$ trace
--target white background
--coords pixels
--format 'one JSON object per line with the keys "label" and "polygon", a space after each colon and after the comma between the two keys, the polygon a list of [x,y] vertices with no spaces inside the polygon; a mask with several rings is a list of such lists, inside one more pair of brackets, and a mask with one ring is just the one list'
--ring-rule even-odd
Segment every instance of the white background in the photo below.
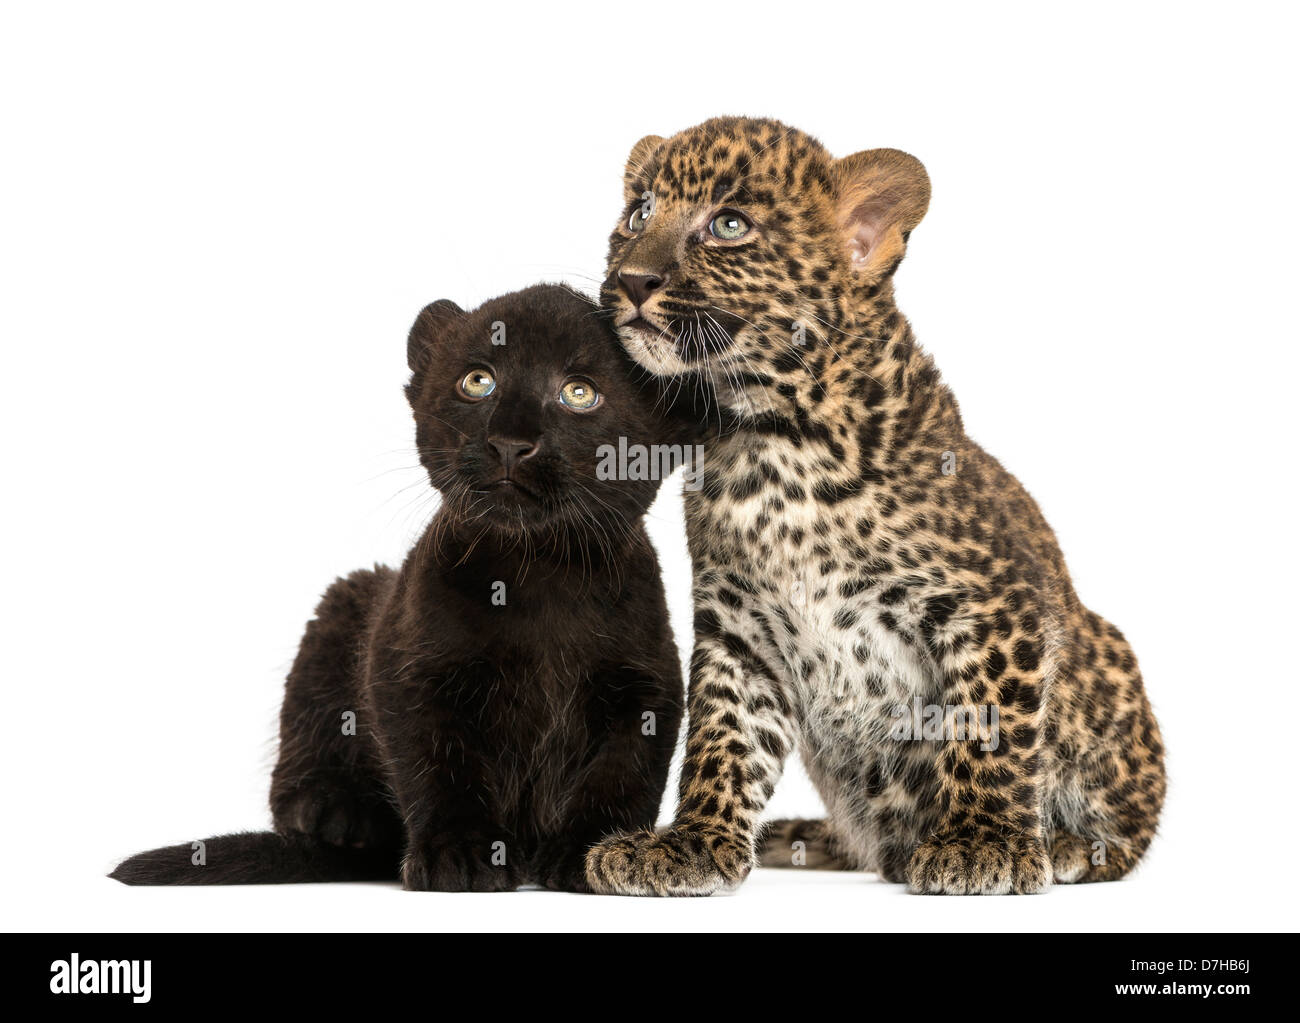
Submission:
{"label": "white background", "polygon": [[[10,929],[481,928],[762,929],[1272,929],[1295,926],[1295,445],[1297,180],[1293,17],[1283,4],[839,4],[461,5],[228,3],[6,5],[0,20],[0,293],[4,467],[3,919]],[[865,875],[761,871],[729,898],[656,901],[525,893],[496,896],[414,895],[386,886],[133,891],[101,877],[122,856],[145,848],[263,824],[281,680],[318,594],[335,575],[376,560],[398,561],[430,512],[403,399],[405,331],[421,305],[440,296],[468,305],[546,277],[593,289],[619,205],[623,158],[643,133],[669,134],[720,112],[775,116],[817,135],[838,156],[881,145],[906,149],[927,163],[935,196],[899,276],[900,303],[961,400],[970,432],[1024,481],[1057,529],[1084,601],[1124,629],[1138,652],[1169,749],[1170,792],[1160,839],[1131,880],[1020,899],[920,899]],[[683,653],[689,641],[688,571],[677,495],[665,495],[652,515]],[[817,814],[818,800],[795,767],[772,800],[774,814]]]}

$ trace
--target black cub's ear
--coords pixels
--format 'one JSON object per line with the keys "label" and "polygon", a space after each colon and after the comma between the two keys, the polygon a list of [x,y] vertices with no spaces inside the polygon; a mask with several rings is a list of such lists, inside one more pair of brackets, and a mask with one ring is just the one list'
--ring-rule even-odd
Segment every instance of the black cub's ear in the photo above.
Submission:
{"label": "black cub's ear", "polygon": [[449,328],[467,315],[457,304],[447,299],[441,299],[425,307],[419,314],[408,335],[407,355],[408,365],[414,374],[426,368],[433,347]]}
{"label": "black cub's ear", "polygon": [[624,188],[626,201],[630,201],[641,194],[640,183],[652,176],[651,171],[657,153],[664,140],[661,136],[649,135],[639,140],[632,149],[627,160],[624,173]]}

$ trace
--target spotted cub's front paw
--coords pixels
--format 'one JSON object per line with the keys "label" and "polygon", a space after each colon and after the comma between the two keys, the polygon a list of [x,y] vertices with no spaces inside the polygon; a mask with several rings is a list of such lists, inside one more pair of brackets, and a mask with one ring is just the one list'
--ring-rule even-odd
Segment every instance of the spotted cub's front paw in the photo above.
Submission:
{"label": "spotted cub's front paw", "polygon": [[520,883],[517,872],[511,864],[501,861],[510,851],[482,837],[459,836],[455,839],[436,839],[412,844],[403,861],[401,874],[404,888],[411,891],[476,892],[507,891],[515,889]]}
{"label": "spotted cub's front paw", "polygon": [[920,845],[913,854],[906,871],[907,884],[913,892],[928,894],[1033,894],[1045,891],[1051,882],[1051,863],[1043,843],[1033,838],[1005,838],[994,836],[967,838],[937,836]]}
{"label": "spotted cub's front paw", "polygon": [[604,894],[675,896],[703,896],[739,885],[753,868],[753,852],[751,844],[726,834],[698,828],[676,827],[658,833],[647,831],[607,838],[589,851],[586,860],[587,879],[593,891]]}

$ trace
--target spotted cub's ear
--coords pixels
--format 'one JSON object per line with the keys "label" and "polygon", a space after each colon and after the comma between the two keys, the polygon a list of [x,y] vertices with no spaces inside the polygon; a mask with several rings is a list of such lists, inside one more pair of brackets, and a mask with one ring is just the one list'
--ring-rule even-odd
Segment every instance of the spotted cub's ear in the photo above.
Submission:
{"label": "spotted cub's ear", "polygon": [[625,199],[630,202],[634,198],[640,196],[645,188],[645,183],[651,176],[653,162],[659,148],[664,141],[662,137],[654,135],[647,135],[638,141],[630,152],[624,173]]}
{"label": "spotted cub's ear", "polygon": [[930,182],[925,168],[915,157],[895,149],[875,149],[860,152],[836,161],[832,168],[836,184],[837,214],[854,271],[864,284],[875,284],[892,274],[905,253],[907,237],[923,218],[930,200]]}
{"label": "spotted cub's ear", "polygon": [[418,373],[426,367],[433,347],[450,327],[467,315],[458,305],[450,300],[441,299],[425,307],[418,316],[409,333],[407,349],[408,365],[413,373]]}

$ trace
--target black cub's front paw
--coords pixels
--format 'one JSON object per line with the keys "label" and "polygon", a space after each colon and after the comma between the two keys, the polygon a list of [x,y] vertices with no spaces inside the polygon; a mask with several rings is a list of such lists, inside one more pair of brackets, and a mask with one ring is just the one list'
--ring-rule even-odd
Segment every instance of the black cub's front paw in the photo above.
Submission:
{"label": "black cub's front paw", "polygon": [[591,888],[587,881],[585,865],[588,843],[562,839],[554,839],[542,843],[533,858],[531,874],[535,883],[552,890],[590,893]]}
{"label": "black cub's front paw", "polygon": [[403,861],[402,868],[403,888],[412,891],[476,892],[511,891],[520,885],[519,873],[510,859],[513,850],[506,840],[489,838],[477,835],[460,835],[412,843]]}

